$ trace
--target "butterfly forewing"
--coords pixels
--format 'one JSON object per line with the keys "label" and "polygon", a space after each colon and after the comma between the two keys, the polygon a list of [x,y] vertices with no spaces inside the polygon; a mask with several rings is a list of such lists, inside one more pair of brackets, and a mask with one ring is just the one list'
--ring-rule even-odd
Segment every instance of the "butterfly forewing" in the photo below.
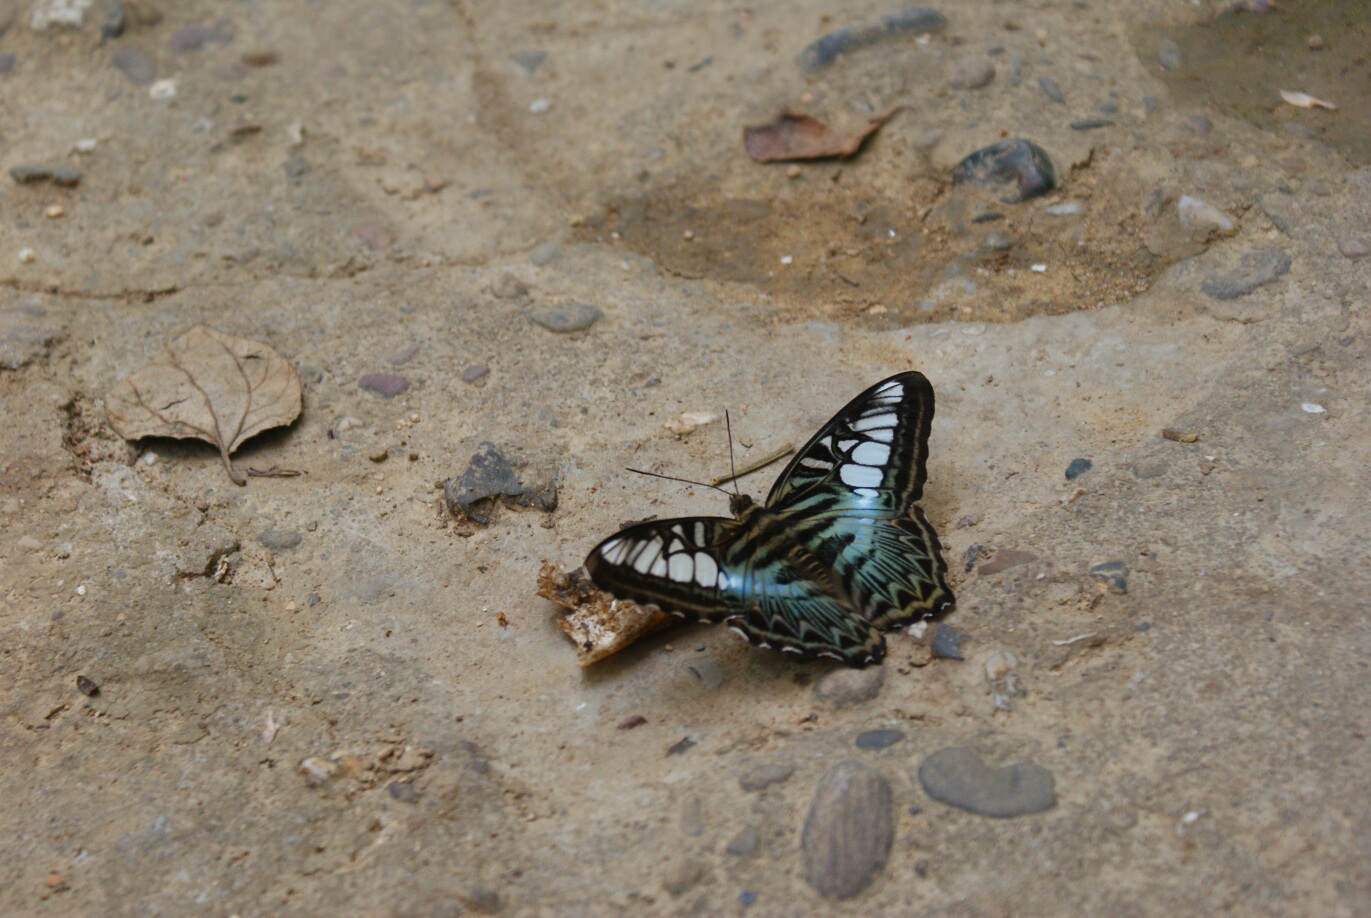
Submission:
{"label": "butterfly forewing", "polygon": [[902,514],[920,498],[926,477],[927,445],[933,417],[934,398],[931,383],[920,373],[912,371],[895,375],[869,388],[843,408],[799,451],[779,477],[767,499],[767,507],[778,508],[794,503],[799,510],[808,492],[827,487],[819,496],[844,495],[870,509]]}

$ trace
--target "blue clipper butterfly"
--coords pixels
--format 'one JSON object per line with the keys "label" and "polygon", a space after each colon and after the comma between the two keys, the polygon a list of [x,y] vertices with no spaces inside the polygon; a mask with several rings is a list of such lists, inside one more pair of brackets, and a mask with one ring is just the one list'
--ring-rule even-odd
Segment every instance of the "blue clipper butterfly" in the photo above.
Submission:
{"label": "blue clipper butterfly", "polygon": [[584,563],[594,585],[621,598],[656,606],[675,615],[726,624],[753,644],[811,657],[830,656],[857,668],[882,661],[886,652],[885,632],[948,609],[954,604],[937,535],[916,503],[922,495],[934,405],[933,387],[920,372],[903,372],[873,385],[843,408],[797,453],[774,484],[763,505],[740,493],[729,499],[734,518],[692,517],[645,522],[627,527],[599,544]]}

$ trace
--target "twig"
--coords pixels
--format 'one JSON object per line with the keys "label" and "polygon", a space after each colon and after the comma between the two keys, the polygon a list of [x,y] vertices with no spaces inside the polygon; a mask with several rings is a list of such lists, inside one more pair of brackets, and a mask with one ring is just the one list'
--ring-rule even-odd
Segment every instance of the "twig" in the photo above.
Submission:
{"label": "twig", "polygon": [[782,458],[789,455],[795,451],[793,443],[785,443],[770,453],[738,468],[735,473],[718,477],[711,481],[711,486],[717,486],[726,482],[740,478],[765,467]]}

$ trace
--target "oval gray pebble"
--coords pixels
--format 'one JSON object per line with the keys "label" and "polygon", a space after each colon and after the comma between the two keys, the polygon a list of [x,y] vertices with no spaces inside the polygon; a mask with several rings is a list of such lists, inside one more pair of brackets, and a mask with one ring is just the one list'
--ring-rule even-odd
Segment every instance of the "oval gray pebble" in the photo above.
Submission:
{"label": "oval gray pebble", "polygon": [[587,304],[573,302],[554,306],[536,309],[529,314],[530,321],[555,333],[571,333],[588,329],[604,315],[598,307]]}
{"label": "oval gray pebble", "polygon": [[1049,77],[1039,77],[1039,86],[1042,91],[1053,103],[1064,104],[1066,100],[1062,91],[1057,83]]}
{"label": "oval gray pebble", "polygon": [[367,374],[360,378],[359,386],[363,389],[375,392],[387,398],[391,398],[403,393],[408,389],[409,382],[405,377],[391,374]]}
{"label": "oval gray pebble", "polygon": [[795,770],[794,766],[786,764],[763,764],[751,768],[740,776],[739,785],[742,790],[752,792],[762,790],[772,785],[784,782],[792,776]]}
{"label": "oval gray pebble", "polygon": [[1268,250],[1246,253],[1240,257],[1239,266],[1233,271],[1222,274],[1213,274],[1200,283],[1200,290],[1212,298],[1219,300],[1231,300],[1245,295],[1285,274],[1291,266],[1290,256],[1283,249],[1273,248]]}
{"label": "oval gray pebble", "polygon": [[1349,237],[1339,242],[1338,247],[1341,254],[1348,259],[1359,259],[1371,255],[1371,247],[1365,240],[1358,237]]}
{"label": "oval gray pebble", "polygon": [[229,44],[232,40],[232,35],[227,31],[213,27],[200,25],[191,25],[179,29],[169,37],[169,47],[175,52],[188,52],[200,50],[207,44]]}
{"label": "oval gray pebble", "polygon": [[848,668],[835,669],[826,674],[817,681],[813,690],[816,697],[823,701],[839,706],[848,706],[872,700],[878,695],[884,683],[885,671],[882,666],[871,666],[861,670]]}
{"label": "oval gray pebble", "polygon": [[272,551],[285,551],[296,548],[301,544],[303,537],[299,532],[284,530],[267,530],[257,535],[257,541],[264,547]]}
{"label": "oval gray pebble", "polygon": [[1008,818],[1047,811],[1056,806],[1052,774],[1046,768],[1027,762],[996,768],[985,765],[975,753],[965,748],[951,747],[937,751],[926,758],[919,768],[919,779],[926,792],[936,800],[978,815],[1000,818]]}
{"label": "oval gray pebble", "polygon": [[482,379],[487,376],[489,372],[489,367],[479,364],[466,367],[461,373],[460,377],[463,382],[474,383]]}
{"label": "oval gray pebble", "polygon": [[156,66],[152,59],[144,52],[135,48],[121,48],[114,51],[111,55],[111,62],[132,82],[137,85],[147,85],[154,81],[156,74]]}
{"label": "oval gray pebble", "polygon": [[543,266],[556,259],[560,252],[560,246],[555,242],[548,241],[540,244],[534,247],[530,253],[530,262],[536,266]]}
{"label": "oval gray pebble", "polygon": [[975,89],[983,87],[990,83],[995,75],[995,69],[993,61],[985,55],[974,55],[963,58],[956,64],[949,80],[949,87],[956,89]]}
{"label": "oval gray pebble", "polygon": [[889,854],[893,838],[892,793],[887,781],[874,769],[860,762],[841,762],[824,774],[817,785],[804,826],[801,842],[806,881],[823,896],[835,899],[850,899],[868,886],[883,867]]}
{"label": "oval gray pebble", "polygon": [[1182,53],[1176,42],[1166,37],[1161,41],[1158,53],[1158,60],[1163,70],[1177,70],[1182,64]]}
{"label": "oval gray pebble", "polygon": [[893,729],[877,729],[862,732],[856,737],[855,744],[859,749],[882,749],[890,747],[904,738],[905,734],[901,731]]}

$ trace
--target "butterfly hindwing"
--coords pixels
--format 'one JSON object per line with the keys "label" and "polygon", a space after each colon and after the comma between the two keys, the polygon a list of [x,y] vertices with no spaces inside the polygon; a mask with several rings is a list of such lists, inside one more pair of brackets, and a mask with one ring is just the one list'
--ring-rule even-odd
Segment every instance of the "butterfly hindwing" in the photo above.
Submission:
{"label": "butterfly hindwing", "polygon": [[934,411],[932,384],[920,373],[911,370],[882,380],[855,398],[820,429],[796,455],[779,477],[765,502],[770,509],[790,505],[802,508],[809,491],[821,488],[833,493],[859,498],[865,506],[901,515],[920,498],[926,478],[928,443]]}
{"label": "butterfly hindwing", "polygon": [[743,522],[718,518],[684,518],[633,525],[601,543],[587,558],[586,567],[595,584],[617,595],[656,605],[673,614],[726,624],[756,645],[794,652],[806,657],[831,656],[857,666],[880,660],[885,651],[883,636],[837,597],[830,572],[802,547],[759,543],[758,534]]}
{"label": "butterfly hindwing", "polygon": [[919,507],[915,506],[908,516],[892,518],[849,513],[832,518],[829,539],[830,553],[823,554],[843,592],[850,597],[862,616],[876,628],[886,630],[904,626],[938,613],[954,603],[953,595],[945,580],[946,568],[937,535]]}

